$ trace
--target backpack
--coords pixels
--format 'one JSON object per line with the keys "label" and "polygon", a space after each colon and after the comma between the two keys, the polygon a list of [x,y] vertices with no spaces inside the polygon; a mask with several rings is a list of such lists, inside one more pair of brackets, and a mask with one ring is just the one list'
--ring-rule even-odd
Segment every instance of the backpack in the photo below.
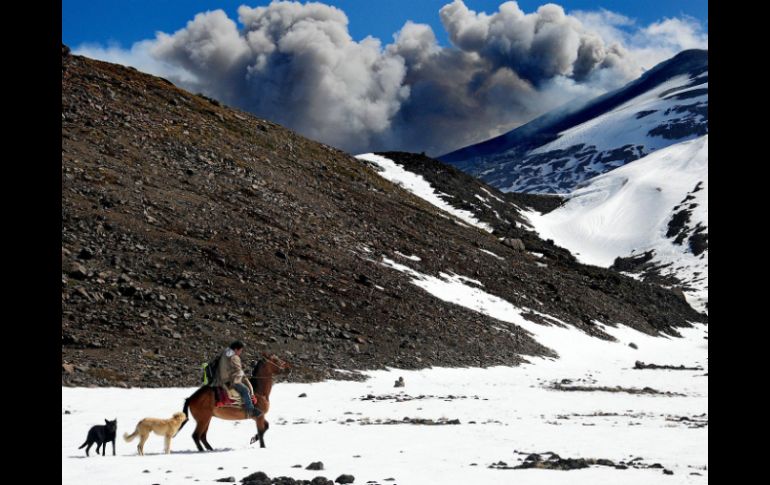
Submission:
{"label": "backpack", "polygon": [[215,376],[216,376],[221,355],[219,354],[213,359],[207,363],[202,364],[203,374],[203,385],[212,385]]}

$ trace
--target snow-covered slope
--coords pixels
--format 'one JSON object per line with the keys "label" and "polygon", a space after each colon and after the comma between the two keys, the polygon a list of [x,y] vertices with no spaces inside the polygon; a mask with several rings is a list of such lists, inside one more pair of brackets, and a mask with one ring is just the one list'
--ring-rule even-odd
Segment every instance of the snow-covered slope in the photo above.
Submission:
{"label": "snow-covered slope", "polygon": [[390,159],[373,153],[357,154],[356,158],[372,163],[382,177],[398,185],[447,213],[468,224],[482,229],[488,232],[492,232],[492,228],[487,224],[480,221],[469,211],[455,208],[441,197],[452,197],[445,194],[440,194],[421,176],[408,171]]}
{"label": "snow-covered slope", "polygon": [[619,270],[640,271],[666,277],[674,277],[681,282],[690,303],[698,310],[705,310],[708,298],[708,134],[694,140],[679,143],[657,151],[641,159],[588,181],[583,187],[574,191],[563,206],[545,215],[530,211],[528,217],[539,234],[570,250],[581,262],[606,267],[612,266],[617,258],[627,258],[614,266]]}
{"label": "snow-covered slope", "polygon": [[641,78],[616,91],[601,96],[581,106],[574,104],[550,113],[497,138],[439,157],[505,192],[568,193],[584,181],[628,163],[669,145],[708,134],[708,52],[700,50],[685,51],[645,73]]}
{"label": "snow-covered slope", "polygon": [[[366,372],[366,382],[277,383],[272,390],[265,449],[248,443],[255,430],[253,422],[213,420],[208,433],[214,452],[197,453],[190,437],[192,422],[172,440],[171,455],[162,454],[162,438],[151,436],[141,457],[134,446],[118,438],[116,455],[85,457],[79,447],[89,427],[107,418],[118,420],[118,436],[131,429],[139,419],[150,416],[165,417],[178,410],[195,388],[129,389],[62,388],[62,484],[73,485],[140,483],[183,484],[238,480],[259,470],[272,477],[286,476],[304,480],[352,474],[356,483],[440,484],[591,484],[708,483],[708,331],[703,324],[681,330],[682,338],[654,337],[623,326],[595,324],[615,340],[600,340],[550,318],[548,326],[524,320],[521,309],[481,288],[471,279],[449,274],[437,279],[385,259],[382,264],[411,276],[412,283],[433,296],[499,319],[500,325],[519,324],[558,353],[560,359],[538,358],[518,367],[466,368],[435,368],[417,371],[391,369]],[[578,470],[518,468],[534,452],[549,458],[548,451],[567,459],[605,460]],[[637,369],[636,361],[690,368],[679,370]],[[321,460],[323,471],[305,470],[306,465]],[[404,377],[405,388],[393,389],[396,378]]]}
{"label": "snow-covered slope", "polygon": [[[466,368],[434,368],[418,371],[391,369],[364,372],[370,378],[364,382],[277,383],[272,392],[266,448],[248,442],[255,431],[253,422],[212,420],[208,435],[215,451],[199,454],[189,436],[194,422],[173,439],[171,455],[162,455],[162,440],[152,435],[145,448],[146,456],[138,456],[134,446],[118,438],[116,456],[86,458],[79,446],[89,427],[105,418],[118,419],[118,435],[130,430],[143,416],[165,417],[178,410],[195,388],[127,389],[62,388],[62,484],[142,483],[185,484],[194,482],[237,481],[255,472],[306,480],[321,476],[332,479],[346,473],[355,476],[355,483],[446,484],[589,484],[708,483],[708,330],[703,324],[680,329],[681,337],[652,336],[621,325],[610,325],[597,321],[593,324],[613,340],[598,339],[530,308],[518,307],[491,293],[477,280],[453,273],[434,277],[383,257],[380,264],[409,276],[412,285],[437,298],[497,319],[490,331],[508,332],[508,325],[520,326],[558,354],[559,358],[537,357],[518,367]],[[590,460],[580,469],[513,468],[527,464],[534,452],[554,466],[553,452],[564,460]],[[688,369],[643,369],[636,361]],[[322,471],[306,470],[307,464],[322,461]],[[540,315],[544,324],[535,323],[524,314]],[[393,389],[396,378],[403,377],[405,388]]]}
{"label": "snow-covered slope", "polygon": [[[162,454],[162,439],[151,435],[143,456],[138,456],[134,445],[117,438],[116,455],[86,457],[79,447],[89,427],[105,418],[118,419],[118,435],[131,430],[138,420],[148,416],[165,417],[178,410],[195,388],[127,389],[62,388],[62,484],[147,483],[173,484],[236,482],[259,470],[269,476],[310,480],[320,476],[332,479],[346,473],[355,476],[355,483],[530,484],[665,483],[678,484],[708,483],[708,332],[705,324],[680,329],[681,337],[653,336],[613,322],[594,322],[594,326],[613,340],[601,340],[530,308],[519,307],[489,292],[480,281],[458,274],[427,275],[414,269],[415,258],[406,266],[383,257],[379,264],[408,276],[411,284],[434,297],[497,319],[489,331],[509,332],[509,325],[518,325],[555,352],[560,358],[532,357],[530,363],[515,367],[469,368],[434,368],[417,371],[390,369],[366,372],[366,382],[277,383],[272,390],[265,449],[248,443],[255,430],[253,422],[213,420],[207,434],[215,451],[198,453],[190,438],[193,422],[173,439],[171,455]],[[550,465],[575,466],[572,470],[530,467],[535,452]],[[687,369],[644,369],[637,361]],[[321,460],[324,470],[312,471],[304,467]],[[394,390],[394,381],[402,376],[406,387]],[[534,323],[526,314],[539,316],[544,324]],[[331,483],[317,478],[313,483]]]}

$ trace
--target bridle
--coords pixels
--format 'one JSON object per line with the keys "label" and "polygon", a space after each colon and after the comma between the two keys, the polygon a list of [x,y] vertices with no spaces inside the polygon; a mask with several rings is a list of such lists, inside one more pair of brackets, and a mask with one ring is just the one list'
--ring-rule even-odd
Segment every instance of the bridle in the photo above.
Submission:
{"label": "bridle", "polygon": [[[275,355],[269,356],[262,354],[262,359],[272,364],[276,367],[281,370],[285,370],[289,365],[284,361]],[[251,379],[272,379],[272,375],[264,377],[254,376],[252,374]]]}
{"label": "bridle", "polygon": [[278,357],[274,355],[273,355],[266,359],[266,360],[282,370],[285,370],[288,366],[288,364],[284,361]]}

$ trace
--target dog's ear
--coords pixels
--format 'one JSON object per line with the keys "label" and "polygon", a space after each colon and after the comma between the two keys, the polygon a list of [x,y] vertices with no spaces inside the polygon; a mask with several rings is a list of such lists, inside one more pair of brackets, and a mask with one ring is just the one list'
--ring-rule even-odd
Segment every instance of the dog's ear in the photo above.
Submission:
{"label": "dog's ear", "polygon": [[109,424],[109,420],[105,419],[105,423],[108,424]]}

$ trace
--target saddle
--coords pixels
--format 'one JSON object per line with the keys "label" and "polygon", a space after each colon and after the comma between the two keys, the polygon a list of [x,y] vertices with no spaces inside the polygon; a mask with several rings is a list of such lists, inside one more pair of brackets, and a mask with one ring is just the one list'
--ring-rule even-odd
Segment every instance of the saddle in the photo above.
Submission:
{"label": "saddle", "polygon": [[[234,389],[227,389],[221,386],[215,387],[214,388],[216,399],[215,407],[230,407],[243,408],[244,404],[240,394]],[[257,401],[256,396],[252,394],[251,398],[254,405],[256,405]]]}

